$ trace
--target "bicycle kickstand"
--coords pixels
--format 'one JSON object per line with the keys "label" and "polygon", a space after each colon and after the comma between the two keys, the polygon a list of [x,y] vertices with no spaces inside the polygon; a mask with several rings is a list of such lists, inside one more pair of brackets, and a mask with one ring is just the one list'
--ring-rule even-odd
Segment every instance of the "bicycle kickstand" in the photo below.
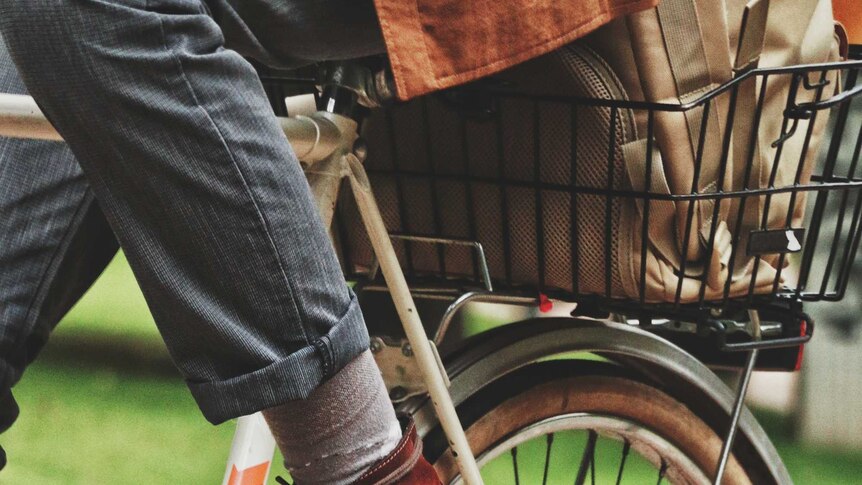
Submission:
{"label": "bicycle kickstand", "polygon": [[[728,463],[733,445],[738,429],[738,425],[741,414],[755,364],[758,356],[759,350],[755,348],[748,352],[746,358],[746,362],[738,383],[737,392],[732,409],[730,424],[721,452],[713,483],[715,485],[720,485]],[[753,336],[756,340],[760,340],[760,318],[757,310],[749,310],[749,320]]]}

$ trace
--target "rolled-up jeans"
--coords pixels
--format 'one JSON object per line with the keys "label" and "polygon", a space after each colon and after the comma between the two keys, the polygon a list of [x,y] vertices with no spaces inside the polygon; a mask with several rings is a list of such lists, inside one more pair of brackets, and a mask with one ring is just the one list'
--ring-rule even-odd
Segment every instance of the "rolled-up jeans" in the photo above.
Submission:
{"label": "rolled-up jeans", "polygon": [[368,334],[354,294],[347,286],[297,160],[272,111],[255,72],[242,54],[281,65],[365,55],[384,50],[371,0],[236,0],[37,0],[0,0],[0,92],[32,94],[67,143],[0,139],[0,400],[10,401],[9,391],[48,339],[49,332],[104,268],[121,245],[170,352],[205,417],[215,423],[304,397],[368,346]]}

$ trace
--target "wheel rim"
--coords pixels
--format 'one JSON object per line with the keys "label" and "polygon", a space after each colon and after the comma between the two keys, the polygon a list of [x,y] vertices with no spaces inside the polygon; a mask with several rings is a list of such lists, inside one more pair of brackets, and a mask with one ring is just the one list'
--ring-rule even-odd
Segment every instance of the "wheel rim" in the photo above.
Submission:
{"label": "wheel rim", "polygon": [[[644,464],[653,466],[652,483],[695,484],[709,484],[709,480],[700,468],[679,449],[659,435],[638,423],[616,416],[588,413],[571,413],[551,417],[522,428],[503,438],[476,458],[484,476],[492,474],[495,485],[506,483],[502,478],[508,477],[508,482],[516,485],[539,483],[550,485],[558,483],[576,484],[611,483],[645,483]],[[561,436],[571,442],[561,445],[571,447],[572,443],[582,442],[580,449],[556,451],[560,449]],[[615,447],[617,455],[615,460],[599,454],[607,455]],[[633,482],[630,473],[634,467],[637,479]],[[458,476],[452,483],[463,484]],[[615,467],[604,466],[615,463]]]}

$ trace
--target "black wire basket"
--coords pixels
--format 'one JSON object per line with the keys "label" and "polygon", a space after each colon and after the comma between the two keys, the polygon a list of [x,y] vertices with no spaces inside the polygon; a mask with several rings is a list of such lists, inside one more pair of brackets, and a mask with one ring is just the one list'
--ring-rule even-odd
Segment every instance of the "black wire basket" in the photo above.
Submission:
{"label": "black wire basket", "polygon": [[[708,315],[806,301],[837,301],[844,297],[862,233],[862,178],[859,161],[862,144],[862,121],[857,80],[862,61],[751,70],[687,103],[669,104],[630,101],[605,91],[593,98],[523,90],[509,79],[494,79],[372,112],[362,132],[369,145],[367,171],[408,280],[415,286],[443,286],[541,294],[577,302],[584,311],[612,311],[649,318]],[[363,280],[375,274],[374,258],[350,198],[345,193],[336,218],[339,252],[348,278]],[[665,180],[677,189],[659,186],[658,172],[662,117],[683,116],[687,123],[686,135],[692,142],[693,175],[684,181]],[[657,247],[672,242],[680,256],[675,265],[656,263]],[[763,105],[777,85],[782,87],[781,107],[776,113]],[[627,151],[642,156],[637,175],[623,162]],[[650,290],[650,272],[658,272],[665,288]],[[660,217],[673,234],[652,234]],[[715,122],[724,127],[719,138],[710,139]],[[621,276],[621,256],[630,274]],[[704,183],[707,170],[714,179]]]}

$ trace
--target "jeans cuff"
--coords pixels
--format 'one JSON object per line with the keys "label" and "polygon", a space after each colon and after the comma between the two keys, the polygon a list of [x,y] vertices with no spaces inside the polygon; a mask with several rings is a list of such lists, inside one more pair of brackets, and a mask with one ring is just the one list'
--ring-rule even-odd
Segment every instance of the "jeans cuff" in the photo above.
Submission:
{"label": "jeans cuff", "polygon": [[351,293],[351,301],[347,311],[337,324],[330,329],[328,333],[283,359],[256,371],[225,380],[200,383],[187,382],[188,387],[206,419],[215,425],[225,421],[279,405],[291,400],[304,399],[326,379],[339,370],[369,347],[369,337],[356,296]]}

